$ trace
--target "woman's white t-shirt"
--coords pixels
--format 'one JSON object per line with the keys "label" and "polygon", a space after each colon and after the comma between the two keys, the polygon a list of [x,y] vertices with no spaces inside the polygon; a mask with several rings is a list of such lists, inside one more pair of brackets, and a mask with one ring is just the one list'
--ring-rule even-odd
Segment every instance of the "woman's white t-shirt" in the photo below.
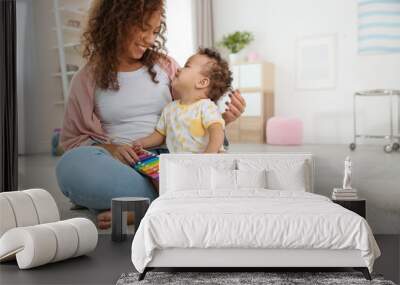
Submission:
{"label": "woman's white t-shirt", "polygon": [[170,89],[170,80],[167,74],[158,64],[153,67],[157,74],[156,79],[159,83],[153,82],[149,73],[145,66],[135,71],[129,72],[118,72],[118,78],[120,89],[116,91],[97,89],[95,93],[95,108],[105,132],[111,139],[113,143],[129,143],[137,139],[148,135],[153,132],[162,112],[163,108],[172,100]]}

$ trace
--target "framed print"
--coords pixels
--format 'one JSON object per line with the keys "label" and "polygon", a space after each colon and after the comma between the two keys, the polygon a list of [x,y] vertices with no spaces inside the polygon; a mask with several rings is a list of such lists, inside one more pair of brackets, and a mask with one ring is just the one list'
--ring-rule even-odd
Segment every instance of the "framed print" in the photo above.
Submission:
{"label": "framed print", "polygon": [[296,85],[297,89],[325,89],[334,88],[336,85],[336,63],[337,59],[336,50],[337,42],[336,35],[329,35],[325,36],[315,36],[298,39],[296,43]]}

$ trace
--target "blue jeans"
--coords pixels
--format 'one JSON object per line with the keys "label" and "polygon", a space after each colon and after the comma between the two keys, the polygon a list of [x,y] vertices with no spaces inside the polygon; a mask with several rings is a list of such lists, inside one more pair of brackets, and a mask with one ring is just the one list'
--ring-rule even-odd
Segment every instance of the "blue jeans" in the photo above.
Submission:
{"label": "blue jeans", "polygon": [[[101,147],[91,146],[82,146],[71,150],[65,153],[61,158],[56,167],[56,173],[58,184],[63,194],[76,204],[84,206],[92,210],[103,210],[110,209],[111,205],[111,199],[117,197],[147,197],[152,201],[158,196],[150,180],[136,171],[133,167],[128,166],[113,158],[110,153]],[[165,149],[156,149],[151,151],[157,154],[169,152]]]}

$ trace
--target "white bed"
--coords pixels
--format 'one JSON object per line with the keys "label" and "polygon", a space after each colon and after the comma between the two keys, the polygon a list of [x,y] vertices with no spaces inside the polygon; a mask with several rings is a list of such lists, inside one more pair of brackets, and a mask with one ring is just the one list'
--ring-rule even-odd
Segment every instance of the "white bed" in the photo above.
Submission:
{"label": "white bed", "polygon": [[361,268],[367,279],[375,261],[380,252],[367,223],[362,217],[332,202],[327,198],[313,193],[314,163],[311,154],[223,154],[213,155],[170,154],[160,156],[160,197],[153,202],[141,223],[135,235],[132,246],[132,262],[143,278],[148,269],[156,267],[342,267]]}

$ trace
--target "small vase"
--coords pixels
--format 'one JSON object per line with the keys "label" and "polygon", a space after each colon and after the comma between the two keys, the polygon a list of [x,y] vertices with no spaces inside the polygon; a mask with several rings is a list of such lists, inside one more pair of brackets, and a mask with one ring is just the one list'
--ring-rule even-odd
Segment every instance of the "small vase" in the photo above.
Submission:
{"label": "small vase", "polygon": [[230,53],[229,56],[229,62],[232,64],[236,63],[238,60],[238,53]]}

